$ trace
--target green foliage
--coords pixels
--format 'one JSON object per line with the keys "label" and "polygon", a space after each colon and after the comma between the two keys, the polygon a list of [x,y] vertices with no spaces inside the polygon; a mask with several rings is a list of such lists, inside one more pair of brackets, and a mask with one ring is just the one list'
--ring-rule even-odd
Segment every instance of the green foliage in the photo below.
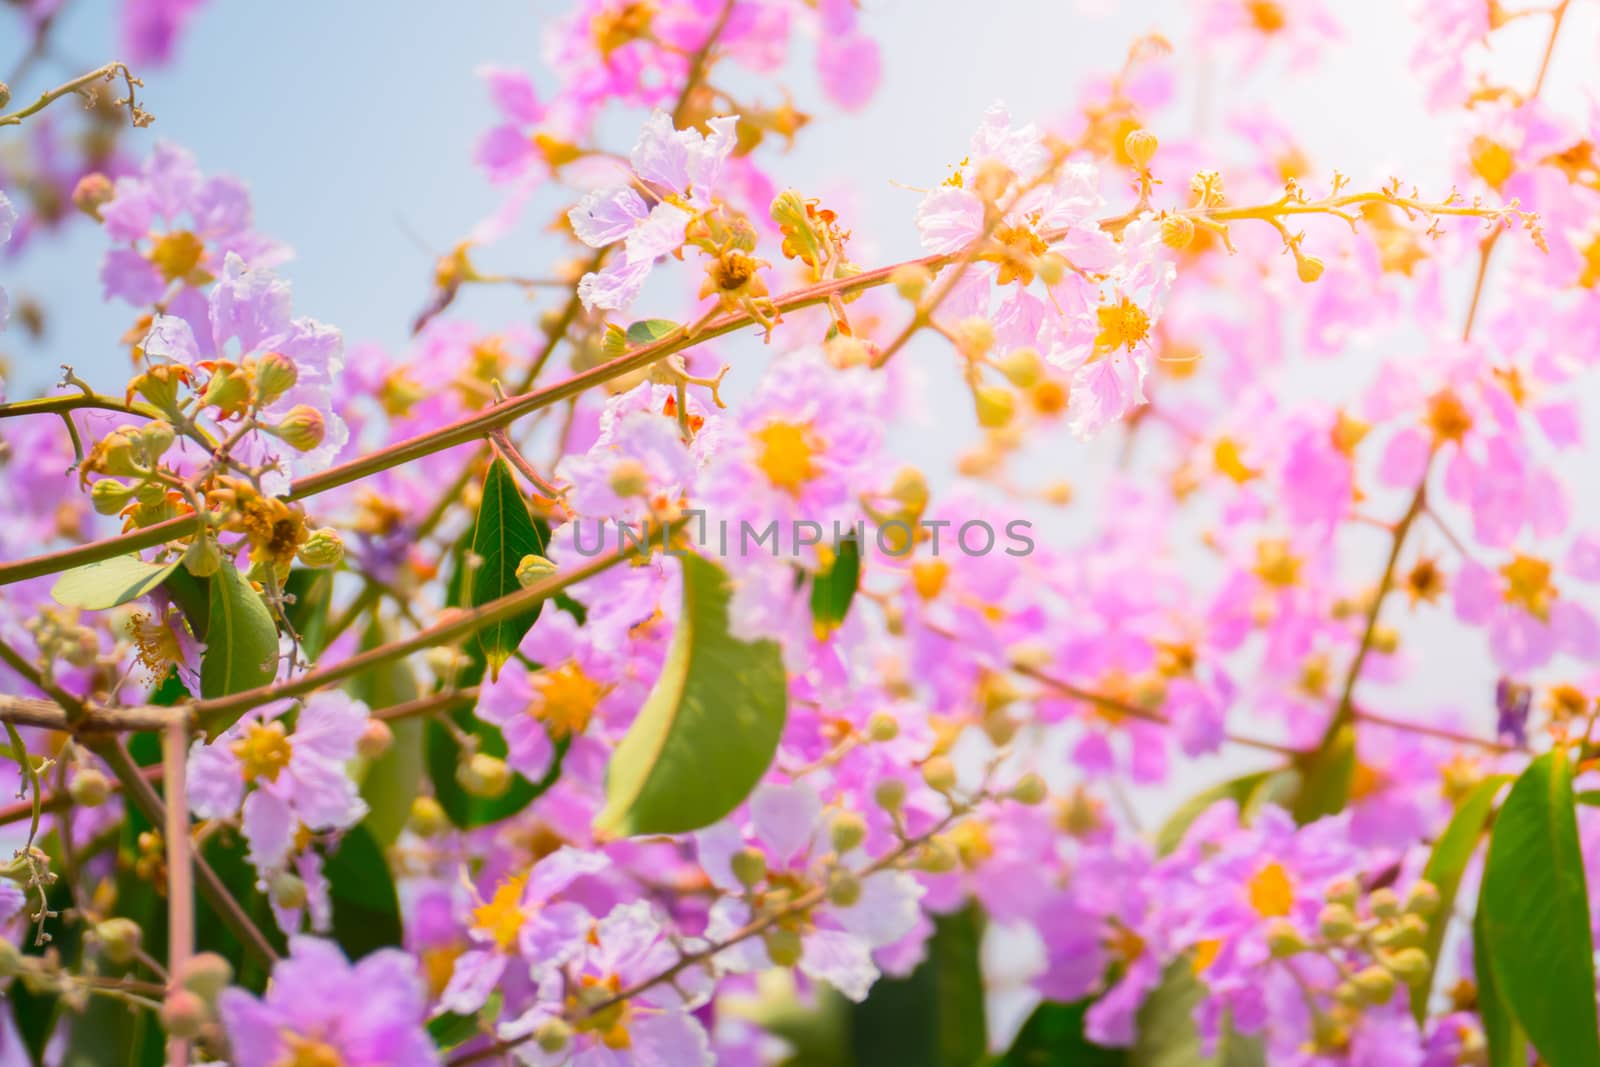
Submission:
{"label": "green foliage", "polygon": [[1294,786],[1297,780],[1296,771],[1266,770],[1248,774],[1223,782],[1200,793],[1186,801],[1157,831],[1156,844],[1159,854],[1167,855],[1177,848],[1193,823],[1213,806],[1225,800],[1232,800],[1237,806],[1242,820],[1247,820],[1262,804],[1270,801]]}
{"label": "green foliage", "polygon": [[165,564],[147,563],[135,555],[126,555],[87,564],[62,573],[51,588],[51,595],[60,605],[88,610],[104,610],[130,602],[151,592],[163,584],[181,563],[177,560]]}
{"label": "green foliage", "polygon": [[631,346],[643,346],[656,342],[680,329],[679,324],[670,320],[660,319],[651,319],[634,322],[627,328],[626,339]]}
{"label": "green foliage", "polygon": [[810,602],[813,619],[823,630],[832,630],[843,622],[859,587],[861,562],[859,547],[854,539],[842,541],[837,554],[827,570],[813,577]]}
{"label": "green foliage", "polygon": [[685,832],[707,826],[729,813],[748,795],[774,758],[787,711],[787,677],[778,645],[769,641],[747,643],[728,633],[726,575],[714,564],[691,554],[683,557],[683,612],[660,675],[639,714],[611,757],[607,774],[607,804],[594,823],[598,833],[617,836]]}
{"label": "green foliage", "polygon": [[850,1030],[854,1062],[862,1067],[969,1067],[982,1061],[988,1047],[982,974],[978,963],[983,921],[980,909],[972,904],[959,912],[936,917],[934,934],[929,943],[927,956],[911,975],[901,979],[881,978],[865,1002],[853,1007]]}
{"label": "green foliage", "polygon": [[1301,762],[1302,784],[1291,808],[1296,821],[1302,824],[1342,811],[1348,802],[1356,764],[1356,733],[1353,723],[1347,722],[1334,728],[1321,746]]}
{"label": "green foliage", "polygon": [[[361,779],[361,792],[370,812],[363,823],[380,845],[390,845],[407,823],[424,769],[424,722],[413,718],[390,723],[393,740],[388,750],[367,764]],[[374,711],[409,702],[420,696],[415,676],[407,661],[399,660],[378,665],[353,679],[350,686],[352,694]],[[362,651],[384,644],[386,635],[383,627],[374,618],[363,635]]]}
{"label": "green foliage", "polygon": [[1212,1055],[1204,1054],[1202,1040],[1194,1023],[1194,1012],[1205,993],[1202,983],[1195,977],[1190,960],[1184,957],[1169,964],[1158,987],[1152,991],[1140,1008],[1136,1021],[1136,1037],[1129,1062],[1137,1067],[1265,1067],[1264,1052],[1259,1041],[1224,1030]]}
{"label": "green foliage", "polygon": [[1130,1062],[1128,1050],[1095,1045],[1084,1036],[1085,1015],[1092,1004],[1088,999],[1068,1004],[1047,1001],[1038,1005],[1023,1026],[1007,1052],[992,1062],[988,1067],[1126,1067]]}
{"label": "green foliage", "polygon": [[[272,617],[261,597],[229,561],[223,560],[219,569],[211,578],[209,592],[209,624],[205,633],[206,650],[202,658],[201,675],[201,694],[207,698],[220,697],[270,683],[275,677],[278,655],[278,635]],[[229,720],[211,724],[213,736],[237,721],[238,715]]]}
{"label": "green foliage", "polygon": [[[546,540],[533,520],[510,467],[504,459],[497,457],[488,469],[470,548],[479,561],[471,577],[469,606],[478,607],[521,590],[516,568],[526,555],[544,555]],[[477,640],[491,675],[495,676],[537,619],[543,606],[542,600],[517,617],[499,621],[477,633]]]}
{"label": "green foliage", "polygon": [[325,863],[324,872],[328,880],[333,913],[332,934],[352,960],[381,948],[401,945],[403,931],[396,891],[385,855],[363,823],[345,832]]}
{"label": "green foliage", "polygon": [[333,570],[297,568],[290,573],[284,585],[284,593],[294,601],[285,610],[288,621],[300,639],[301,647],[306,658],[315,661],[320,655],[324,647],[333,590]]}
{"label": "green foliage", "polygon": [[1480,900],[1479,924],[1490,967],[1498,996],[1549,1067],[1592,1067],[1600,1062],[1600,1026],[1596,1016],[1594,967],[1585,874],[1578,835],[1569,761],[1560,748],[1533,761],[1511,788],[1492,829]]}

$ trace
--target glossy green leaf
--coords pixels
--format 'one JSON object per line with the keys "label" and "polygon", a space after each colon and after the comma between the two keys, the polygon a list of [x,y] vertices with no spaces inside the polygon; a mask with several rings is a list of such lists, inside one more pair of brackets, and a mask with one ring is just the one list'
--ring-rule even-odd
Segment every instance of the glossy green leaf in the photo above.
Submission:
{"label": "glossy green leaf", "polygon": [[463,1015],[451,1012],[442,1014],[429,1021],[426,1028],[436,1047],[441,1051],[450,1051],[477,1037],[494,1034],[495,1021],[499,1018],[503,1001],[503,994],[497,990],[490,994],[482,1009],[474,1015]]}
{"label": "glossy green leaf", "polygon": [[1069,1004],[1047,1001],[1037,1006],[1024,1024],[1007,1052],[992,1062],[991,1067],[1127,1067],[1131,1062],[1129,1049],[1104,1047],[1090,1042],[1084,1035],[1085,1016],[1093,1002],[1085,1000]]}
{"label": "glossy green leaf", "polygon": [[[488,469],[471,545],[478,562],[471,578],[470,606],[480,606],[521,590],[516,569],[526,555],[543,555],[546,548],[508,463],[498,456]],[[542,601],[520,615],[496,623],[478,632],[477,640],[493,678],[541,614]]]}
{"label": "glossy green leaf", "polygon": [[787,677],[779,648],[771,641],[746,643],[728,632],[726,575],[714,564],[694,555],[683,556],[683,610],[661,673],[637,717],[613,753],[607,771],[607,803],[594,822],[597,833],[614,836],[686,832],[710,825],[737,807],[760,779],[775,755],[787,711]]}
{"label": "glossy green leaf", "polygon": [[929,1067],[969,1067],[980,1062],[988,1049],[983,980],[979,960],[983,920],[978,906],[971,905],[959,911],[934,917],[934,930],[923,962],[907,977],[879,979],[864,1002],[852,1007],[850,1029],[854,1062],[862,1067],[875,1064],[917,1064]]}
{"label": "glossy green leaf", "polygon": [[88,610],[104,610],[130,602],[151,592],[162,584],[180,564],[181,560],[163,564],[145,562],[134,554],[90,563],[65,572],[58,577],[51,590],[52,597],[61,605]]}
{"label": "glossy green leaf", "polygon": [[[412,804],[418,793],[423,770],[424,722],[418,718],[409,718],[389,723],[393,738],[389,747],[381,756],[367,764],[361,779],[361,793],[370,810],[363,823],[380,845],[387,846],[395,840],[410,818]],[[351,693],[374,711],[409,702],[420,696],[414,672],[404,659],[378,665],[352,680]],[[363,634],[361,649],[365,651],[383,644],[388,634],[375,619]]]}
{"label": "glossy green leaf", "polygon": [[1304,760],[1301,767],[1302,784],[1291,808],[1296,821],[1302,824],[1342,811],[1347,804],[1356,766],[1355,731],[1353,724],[1346,723],[1334,730],[1322,746]]}
{"label": "glossy green leaf", "polygon": [[1167,820],[1156,833],[1156,846],[1159,853],[1166,856],[1177,848],[1193,823],[1216,804],[1231,799],[1238,807],[1241,819],[1246,820],[1265,802],[1272,800],[1283,789],[1293,784],[1296,772],[1270,769],[1249,774],[1223,782],[1200,793],[1183,803]]}
{"label": "glossy green leaf", "polygon": [[[275,677],[279,651],[278,634],[267,607],[246,578],[238,573],[230,561],[224,560],[210,581],[209,624],[201,669],[201,694],[207,698],[220,697],[270,683]],[[213,736],[230,725],[230,721],[211,724]]]}
{"label": "glossy green leaf", "polygon": [[1461,802],[1444,832],[1436,841],[1422,877],[1436,888],[1439,894],[1439,905],[1432,915],[1423,948],[1431,961],[1427,978],[1411,988],[1412,1011],[1419,1024],[1425,1020],[1437,962],[1454,908],[1459,884],[1493,811],[1496,796],[1511,778],[1507,775],[1493,775],[1480,782]]}
{"label": "glossy green leaf", "polygon": [[663,319],[650,319],[632,323],[627,329],[626,334],[627,341],[633,346],[641,346],[653,343],[680,329],[679,323]]}
{"label": "glossy green leaf", "polygon": [[359,825],[344,834],[325,865],[333,911],[332,934],[349,957],[354,959],[381,948],[400,945],[404,937],[395,885],[382,850],[364,825]]}
{"label": "glossy green leaf", "polygon": [[1528,1060],[1525,1037],[1504,1003],[1496,985],[1487,951],[1487,940],[1483,928],[1483,909],[1481,897],[1474,919],[1473,945],[1476,980],[1476,1004],[1483,1030],[1488,1053],[1488,1067],[1527,1067]]}
{"label": "glossy green leaf", "polygon": [[828,570],[813,577],[810,603],[813,619],[821,630],[830,631],[842,623],[848,612],[859,586],[861,561],[859,547],[854,539],[841,541],[837,554]]}
{"label": "glossy green leaf", "polygon": [[1183,958],[1168,965],[1159,986],[1151,992],[1139,1009],[1135,1027],[1136,1035],[1128,1062],[1135,1067],[1265,1067],[1265,1056],[1260,1040],[1238,1035],[1225,1028],[1212,1054],[1205,1054],[1203,1041],[1194,1023],[1195,1010],[1204,996],[1205,989],[1195,976],[1189,959]]}
{"label": "glossy green leaf", "polygon": [[1481,927],[1498,994],[1549,1067],[1594,1067],[1600,1063],[1600,1025],[1596,1015],[1594,966],[1585,875],[1576,822],[1570,766],[1562,749],[1536,758],[1516,781],[1501,808],[1491,834],[1481,896]]}
{"label": "glossy green leaf", "polygon": [[334,572],[327,569],[295,568],[284,584],[285,595],[293,598],[293,603],[287,607],[286,614],[300,640],[300,646],[305,657],[315,662],[323,650],[332,600]]}

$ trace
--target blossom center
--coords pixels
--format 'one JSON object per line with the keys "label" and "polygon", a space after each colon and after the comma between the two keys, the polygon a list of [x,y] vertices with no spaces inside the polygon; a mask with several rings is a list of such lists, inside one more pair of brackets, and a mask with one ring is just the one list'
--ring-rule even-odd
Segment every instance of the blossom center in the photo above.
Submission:
{"label": "blossom center", "polygon": [[1280,588],[1291,587],[1297,583],[1300,569],[1300,560],[1291,552],[1287,541],[1278,539],[1260,541],[1257,546],[1257,561],[1254,573],[1266,584]]}
{"label": "blossom center", "polygon": [[1506,602],[1516,604],[1541,621],[1548,622],[1551,601],[1559,594],[1550,581],[1552,570],[1550,563],[1536,558],[1519,554],[1509,563],[1502,566],[1499,572],[1506,581],[1504,596]]}
{"label": "blossom center", "polygon": [[998,285],[1005,285],[1017,280],[1024,285],[1031,284],[1039,258],[1047,252],[1047,246],[1042,238],[1028,225],[1001,225],[993,234],[993,247],[979,256],[979,259],[999,264]]}
{"label": "blossom center", "polygon": [[165,281],[171,282],[187,278],[198,268],[205,251],[203,242],[190,231],[175,231],[156,240],[149,254],[149,260],[160,272]]}
{"label": "blossom center", "polygon": [[1275,0],[1248,0],[1246,8],[1253,24],[1261,33],[1270,34],[1281,31],[1287,23],[1287,16],[1283,5]]}
{"label": "blossom center", "polygon": [[1428,401],[1427,423],[1438,441],[1460,441],[1471,428],[1473,421],[1465,406],[1454,392],[1447,389],[1434,394]]}
{"label": "blossom center", "polygon": [[508,951],[515,943],[526,916],[522,903],[526,881],[525,875],[504,880],[497,888],[489,901],[473,911],[473,924],[476,929],[488,935],[502,951]]}
{"label": "blossom center", "polygon": [[608,58],[616,50],[630,43],[647,37],[657,6],[650,0],[636,0],[599,14],[592,19],[589,28],[596,46],[602,57]]}
{"label": "blossom center", "polygon": [[285,1051],[274,1063],[272,1067],[346,1067],[346,1060],[337,1049],[323,1041],[297,1034],[284,1033]]}
{"label": "blossom center", "polygon": [[1124,348],[1131,351],[1149,335],[1150,320],[1148,314],[1126,296],[1120,296],[1116,302],[1101,304],[1096,310],[1099,332],[1095,344],[1097,349],[1106,351]]}
{"label": "blossom center", "polygon": [[1289,914],[1294,900],[1292,883],[1283,866],[1275,862],[1265,866],[1250,879],[1247,887],[1251,906],[1263,918],[1283,917]]}
{"label": "blossom center", "polygon": [[1600,233],[1594,237],[1582,252],[1584,267],[1578,279],[1578,285],[1587,288],[1595,288],[1600,287]]}
{"label": "blossom center", "polygon": [[1473,139],[1469,147],[1469,158],[1473,171],[1493,188],[1498,189],[1508,180],[1514,170],[1514,162],[1511,152],[1504,146],[1485,135],[1479,135]]}
{"label": "blossom center", "polygon": [[817,448],[810,426],[783,421],[773,421],[754,433],[754,437],[760,447],[757,464],[773,485],[793,495],[798,495],[805,485],[818,475],[814,459]]}
{"label": "blossom center", "polygon": [[607,688],[590,678],[576,661],[569,660],[553,670],[548,670],[535,677],[534,684],[539,689],[541,701],[529,711],[536,718],[543,722],[556,739],[585,732],[598,703]]}
{"label": "blossom center", "polygon": [[293,747],[286,735],[286,730],[281,720],[252,724],[243,737],[233,743],[232,750],[241,763],[241,771],[246,782],[264,779],[272,783],[289,762]]}

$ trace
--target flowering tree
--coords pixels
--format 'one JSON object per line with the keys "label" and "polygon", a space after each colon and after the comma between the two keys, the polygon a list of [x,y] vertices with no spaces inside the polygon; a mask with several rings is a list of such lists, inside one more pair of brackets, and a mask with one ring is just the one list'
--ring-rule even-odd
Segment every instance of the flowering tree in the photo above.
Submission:
{"label": "flowering tree", "polygon": [[[0,710],[16,801],[0,813],[14,849],[0,882],[1,1063],[230,1063],[246,1067],[1002,1064],[1600,1065],[1588,855],[1597,849],[1600,530],[1582,528],[1563,464],[1581,455],[1600,328],[1600,110],[1565,115],[1541,97],[1558,43],[1598,5],[1567,0],[1515,10],[1491,0],[1427,4],[1408,31],[1457,176],[1440,191],[1317,168],[1253,99],[1226,100],[1238,145],[1196,137],[1172,103],[1183,51],[1155,34],[1135,41],[1056,115],[1024,122],[996,104],[974,132],[933,129],[953,163],[919,194],[920,259],[872,263],[847,206],[787,186],[782,147],[873,96],[882,63],[854,0],[580,0],[550,24],[538,69],[481,71],[498,116],[475,156],[506,205],[438,261],[406,351],[384,351],[294,312],[282,244],[257,229],[246,186],[154,136],[136,72],[168,61],[197,0],[122,0],[125,55],[0,115],[0,238],[14,255],[70,225],[97,231],[103,298],[126,309],[130,377],[0,401]],[[1333,4],[1212,0],[1194,6],[1206,45],[1229,64],[1308,63],[1340,30]],[[896,428],[932,395],[971,398],[958,468],[925,471],[896,453]],[[535,200],[557,199],[566,255],[543,269],[504,237]],[[1442,709],[1425,694],[1466,655],[1491,658],[1502,681],[1472,705]],[[538,310],[532,324],[469,322],[453,305],[472,286],[521,289]],[[21,84],[38,71],[59,4],[24,3]],[[1122,442],[1093,500],[1076,499],[1061,474],[1083,468],[1091,437]],[[1288,399],[1285,368],[1334,359],[1345,372],[1315,399]],[[1535,70],[1510,69],[1495,44],[1532,26],[1542,45]],[[1175,808],[1129,795],[1160,783],[1206,786]],[[1414,655],[1419,626],[1449,630],[1446,654]],[[9,309],[13,339],[42,314],[32,295]],[[1051,533],[1049,513],[1071,507],[1083,535]],[[1217,751],[1247,772],[1212,782]]]}

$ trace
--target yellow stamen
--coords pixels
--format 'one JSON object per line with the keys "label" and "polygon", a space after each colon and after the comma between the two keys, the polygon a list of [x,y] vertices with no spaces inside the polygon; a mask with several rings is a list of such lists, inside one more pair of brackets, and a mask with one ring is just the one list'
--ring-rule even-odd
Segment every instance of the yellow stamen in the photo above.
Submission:
{"label": "yellow stamen", "polygon": [[490,900],[473,911],[473,924],[476,929],[490,936],[501,951],[508,951],[515,945],[521,928],[526,918],[526,914],[522,906],[526,876],[517,876],[504,881],[498,886]]}
{"label": "yellow stamen", "polygon": [[1249,900],[1255,911],[1263,918],[1283,917],[1289,914],[1294,901],[1293,886],[1285,869],[1279,863],[1270,863],[1254,875],[1248,883]]}
{"label": "yellow stamen", "polygon": [[1499,571],[1507,583],[1503,594],[1506,602],[1520,605],[1530,614],[1544,622],[1549,622],[1550,603],[1559,594],[1550,581],[1552,569],[1549,563],[1536,558],[1519,554],[1509,563],[1502,566]]}
{"label": "yellow stamen", "polygon": [[533,678],[533,683],[540,695],[540,700],[529,708],[529,713],[543,722],[555,739],[585,733],[598,702],[608,692],[606,687],[588,677],[578,662],[569,660],[553,670],[545,670]]}
{"label": "yellow stamen", "polygon": [[246,781],[264,780],[273,782],[290,760],[293,746],[286,736],[286,729],[282,721],[275,721],[251,724],[244,737],[233,742],[232,751],[241,763],[241,771]]}
{"label": "yellow stamen", "polygon": [[818,471],[813,461],[815,453],[819,450],[810,426],[782,421],[775,421],[768,424],[753,435],[760,448],[756,464],[776,487],[797,496],[806,484],[817,476]]}

